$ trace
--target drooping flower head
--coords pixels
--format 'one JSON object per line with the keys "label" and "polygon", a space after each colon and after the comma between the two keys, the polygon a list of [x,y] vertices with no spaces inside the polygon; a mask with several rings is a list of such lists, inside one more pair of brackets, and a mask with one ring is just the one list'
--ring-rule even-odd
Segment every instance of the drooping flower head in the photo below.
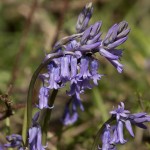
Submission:
{"label": "drooping flower head", "polygon": [[[56,90],[62,88],[69,83],[70,90],[67,90],[67,95],[73,98],[78,96],[82,93],[87,89],[92,89],[93,86],[98,85],[98,81],[100,80],[103,75],[99,73],[99,62],[96,58],[95,53],[99,53],[102,57],[104,57],[116,68],[119,73],[121,73],[123,69],[123,65],[119,62],[122,55],[122,50],[116,48],[127,40],[130,29],[128,27],[128,23],[125,21],[113,25],[108,31],[103,40],[101,36],[102,34],[101,29],[102,21],[98,21],[92,25],[88,25],[90,19],[93,13],[93,8],[92,3],[88,3],[79,15],[76,26],[76,34],[63,38],[54,45],[52,52],[56,52],[47,55],[44,61],[48,59],[51,55],[56,55],[56,53],[64,53],[61,57],[56,58],[50,61],[47,67],[47,72],[40,75],[43,85],[44,86],[40,89],[39,100],[39,109],[48,108],[48,100],[49,94],[47,91],[54,89]],[[118,115],[118,118],[123,115],[123,114]],[[69,54],[64,52],[72,52]],[[68,113],[69,111],[64,110]],[[73,99],[72,101],[73,104]]]}

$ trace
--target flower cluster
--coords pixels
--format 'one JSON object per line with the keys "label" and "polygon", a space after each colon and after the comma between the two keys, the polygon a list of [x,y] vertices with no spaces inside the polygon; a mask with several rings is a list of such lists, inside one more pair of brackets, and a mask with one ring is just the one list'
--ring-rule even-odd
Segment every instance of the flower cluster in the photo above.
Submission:
{"label": "flower cluster", "polygon": [[8,148],[12,147],[10,148],[16,148],[17,146],[18,150],[24,150],[25,149],[24,146],[23,140],[21,136],[21,135],[16,134],[12,134],[12,135],[6,137],[6,140],[10,143],[4,144],[3,148],[4,147]]}
{"label": "flower cluster", "polygon": [[[83,111],[84,109],[81,102],[80,94],[84,92],[86,88],[87,89],[91,89],[93,86],[98,84],[98,80],[100,80],[103,75],[98,73],[99,66],[99,62],[96,58],[94,54],[98,52],[98,53],[104,57],[117,69],[120,74],[123,69],[123,65],[119,61],[122,55],[122,50],[116,48],[126,41],[128,37],[127,37],[130,30],[127,22],[123,21],[118,24],[113,25],[109,30],[103,40],[101,37],[101,31],[100,31],[102,24],[101,20],[89,26],[88,24],[93,12],[93,8],[92,3],[88,3],[84,8],[80,14],[77,21],[76,28],[77,33],[71,36],[64,38],[56,43],[53,48],[53,52],[58,53],[63,51],[69,52],[73,52],[75,55],[65,55],[61,57],[53,59],[47,66],[47,72],[40,75],[39,77],[42,81],[43,85],[40,90],[39,95],[39,101],[38,108],[40,109],[49,108],[48,103],[49,92],[52,88],[56,90],[64,87],[68,83],[70,84],[70,88],[67,92],[67,95],[73,99],[68,103],[67,103],[63,117],[63,122],[65,125],[74,123],[77,120],[78,116],[77,110],[78,108]],[[48,59],[51,54],[48,54],[44,60],[44,61]]]}
{"label": "flower cluster", "polygon": [[110,112],[110,114],[112,114],[113,119],[114,117],[115,124],[111,125],[109,124],[105,124],[105,127],[101,136],[102,142],[102,148],[100,148],[98,149],[105,150],[116,150],[116,144],[123,144],[127,142],[126,138],[125,140],[124,138],[124,134],[123,132],[125,127],[129,133],[132,137],[134,137],[134,133],[132,127],[132,125],[134,125],[144,129],[148,128],[142,123],[149,122],[150,122],[150,116],[146,114],[148,113],[143,112],[141,113],[131,114],[130,111],[124,109],[124,104],[122,101],[120,105],[118,105],[118,108]]}

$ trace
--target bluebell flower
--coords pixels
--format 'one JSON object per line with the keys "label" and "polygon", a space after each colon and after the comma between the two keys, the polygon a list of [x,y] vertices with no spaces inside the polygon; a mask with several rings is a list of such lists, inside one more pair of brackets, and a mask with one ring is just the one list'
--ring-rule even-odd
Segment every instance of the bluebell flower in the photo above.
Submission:
{"label": "bluebell flower", "polygon": [[62,57],[61,60],[61,73],[60,74],[62,82],[65,83],[70,80],[70,72],[69,68],[70,62],[70,57],[68,56],[64,56],[66,57]]}
{"label": "bluebell flower", "polygon": [[100,130],[102,131],[98,133],[101,133],[101,140],[102,142],[101,147],[102,147],[101,149],[99,145],[99,149],[102,150],[116,150],[116,145],[119,144],[124,144],[128,141],[124,139],[124,127],[126,128],[131,136],[134,137],[134,134],[132,129],[132,125],[135,125],[141,128],[146,129],[146,126],[143,124],[146,122],[150,122],[150,116],[145,113],[144,112],[140,113],[131,114],[130,111],[126,110],[123,102],[122,101],[120,105],[118,105],[118,108],[113,110],[114,111],[110,111],[110,114],[112,114],[111,121],[109,119],[109,124],[106,122]]}
{"label": "bluebell flower", "polygon": [[37,125],[30,128],[29,129],[29,144],[30,150],[45,150],[46,147],[42,145],[42,139],[41,128],[37,123]]}
{"label": "bluebell flower", "polygon": [[48,88],[51,89],[58,89],[60,86],[59,81],[60,83],[60,62],[59,61],[61,60],[57,59],[54,59],[53,62],[52,60],[48,66],[48,72],[49,78],[47,82],[49,83],[49,84]]}
{"label": "bluebell flower", "polygon": [[131,123],[132,124],[144,129],[148,129],[147,128],[143,123],[148,122],[150,122],[150,115],[146,115],[148,114],[144,112],[140,113],[130,114],[128,118],[128,119]]}
{"label": "bluebell flower", "polygon": [[80,73],[78,75],[80,79],[82,77],[84,79],[85,79],[91,76],[89,69],[90,57],[86,56],[84,57],[82,57],[80,63]]}
{"label": "bluebell flower", "polygon": [[47,108],[49,108],[48,103],[49,92],[48,88],[44,87],[41,87],[39,93],[39,104],[36,106],[40,109]]}
{"label": "bluebell flower", "polygon": [[112,130],[110,125],[108,124],[106,124],[104,131],[103,131],[101,139],[102,139],[102,148],[98,147],[99,150],[116,150],[116,146],[115,145],[112,141],[113,139],[112,140],[112,135],[111,131],[112,133],[111,129]]}
{"label": "bluebell flower", "polygon": [[15,134],[11,134],[13,135],[6,136],[6,140],[10,143],[4,144],[4,147],[9,148],[18,148],[18,150],[25,150],[23,140],[21,135]]}
{"label": "bluebell flower", "polygon": [[150,116],[145,113],[144,112],[140,113],[131,114],[130,111],[126,110],[125,109],[124,104],[122,101],[120,106],[119,104],[118,107],[118,108],[110,112],[112,115],[116,117],[117,124],[116,127],[115,132],[117,132],[119,142],[123,144],[123,143],[127,142],[123,137],[123,131],[124,125],[132,137],[134,137],[133,128],[132,130],[132,125],[135,125],[141,128],[146,129],[147,127],[143,124],[146,122],[150,122]]}
{"label": "bluebell flower", "polygon": [[90,70],[91,78],[96,86],[97,84],[98,86],[98,80],[100,80],[103,75],[100,75],[98,72],[99,67],[99,63],[98,60],[94,59],[92,59],[90,63]]}
{"label": "bluebell flower", "polygon": [[63,113],[62,123],[65,125],[70,125],[76,122],[78,118],[78,108],[82,111],[84,111],[84,109],[80,99],[80,96],[76,94],[72,96],[72,100],[71,98],[70,100],[67,104],[65,108],[64,115]]}
{"label": "bluebell flower", "polygon": [[118,105],[118,108],[112,111],[110,111],[110,114],[115,115],[117,120],[118,121],[122,119],[123,117],[126,118],[129,116],[130,111],[124,109],[125,107],[123,102],[122,101],[120,105]]}
{"label": "bluebell flower", "polygon": [[77,66],[78,68],[77,62],[77,58],[73,56],[71,56],[70,65],[71,69],[70,73],[71,72],[70,76],[71,78],[72,79],[76,77],[78,69]]}
{"label": "bluebell flower", "polygon": [[38,125],[37,121],[39,117],[39,112],[35,113],[35,114],[32,120],[32,125],[29,129],[28,134],[28,138],[29,146],[30,150],[45,150],[46,146],[43,146],[42,143],[42,137],[41,128],[39,124]]}

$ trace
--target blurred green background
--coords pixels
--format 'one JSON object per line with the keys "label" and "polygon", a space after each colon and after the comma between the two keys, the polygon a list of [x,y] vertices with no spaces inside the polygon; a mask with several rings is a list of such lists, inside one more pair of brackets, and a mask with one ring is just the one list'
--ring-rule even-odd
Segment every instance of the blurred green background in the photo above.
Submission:
{"label": "blurred green background", "polygon": [[[150,114],[150,41],[150,0],[93,0],[94,10],[93,16],[90,22],[91,24],[99,20],[103,21],[102,29],[103,33],[102,37],[104,37],[110,26],[117,22],[124,20],[128,22],[131,29],[128,40],[120,47],[124,49],[124,53],[121,62],[124,66],[124,72],[120,75],[113,66],[103,58],[98,56],[101,63],[99,71],[103,74],[107,74],[99,82],[99,86],[87,91],[82,97],[85,108],[85,112],[79,112],[80,116],[79,121],[74,125],[67,127],[63,127],[60,121],[66,101],[67,102],[68,98],[65,94],[65,89],[60,91],[54,107],[48,138],[49,136],[48,147],[51,150],[89,150],[91,147],[95,136],[102,123],[109,117],[109,111],[118,105],[120,101],[123,101],[128,109],[133,113],[145,111]],[[24,106],[25,106],[29,82],[34,71],[43,59],[46,53],[50,52],[53,44],[59,39],[65,36],[75,33],[75,26],[78,15],[88,1],[86,0],[34,0],[2,0],[0,3],[0,93],[2,94],[6,93],[12,84],[11,91],[9,95],[13,103],[14,115],[0,122],[0,143],[5,143],[5,135],[12,133],[21,133],[23,121]],[[148,129],[144,131],[136,128],[134,128],[135,134],[135,139],[130,138],[128,133],[124,135],[126,139],[131,140],[124,146],[119,146],[118,149],[125,150],[150,150],[150,125],[148,125]],[[37,102],[37,94],[40,84],[38,81],[35,88],[35,95],[33,101]],[[1,101],[1,105],[0,109],[1,113],[5,111],[5,107]]]}

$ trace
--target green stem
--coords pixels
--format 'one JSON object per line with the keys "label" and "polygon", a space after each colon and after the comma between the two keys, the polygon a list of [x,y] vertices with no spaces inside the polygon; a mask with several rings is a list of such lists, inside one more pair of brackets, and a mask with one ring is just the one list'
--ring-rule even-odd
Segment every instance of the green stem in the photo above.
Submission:
{"label": "green stem", "polygon": [[[44,113],[44,118],[42,118],[43,120],[43,125],[41,126],[42,128],[42,141],[43,145],[46,145],[47,135],[47,133],[49,125],[51,115],[52,109],[46,109],[45,111],[44,109],[43,115]],[[53,107],[56,96],[58,92],[58,90],[53,90],[53,91],[50,97],[49,98],[49,102],[48,103],[49,107]]]}
{"label": "green stem", "polygon": [[27,108],[26,106],[24,113],[24,118],[23,122],[22,135],[23,140],[25,143],[26,139],[27,133],[26,134],[27,124]]}
{"label": "green stem", "polygon": [[106,124],[108,124],[112,123],[115,119],[114,115],[113,117],[112,115],[102,126],[97,133],[96,137],[95,138],[94,142],[92,146],[92,149],[90,150],[97,150],[98,148],[98,144],[96,143],[99,143],[100,139],[100,135],[102,135],[104,130],[106,126]]}

